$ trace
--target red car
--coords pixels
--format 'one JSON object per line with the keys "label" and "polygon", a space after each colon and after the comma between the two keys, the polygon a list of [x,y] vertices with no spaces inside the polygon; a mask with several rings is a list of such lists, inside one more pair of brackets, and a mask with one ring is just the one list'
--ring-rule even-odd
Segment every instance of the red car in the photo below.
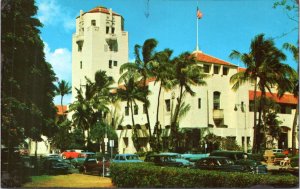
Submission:
{"label": "red car", "polygon": [[71,159],[78,158],[78,156],[82,153],[80,152],[84,152],[84,150],[67,150],[65,151],[64,151],[61,155],[63,159]]}

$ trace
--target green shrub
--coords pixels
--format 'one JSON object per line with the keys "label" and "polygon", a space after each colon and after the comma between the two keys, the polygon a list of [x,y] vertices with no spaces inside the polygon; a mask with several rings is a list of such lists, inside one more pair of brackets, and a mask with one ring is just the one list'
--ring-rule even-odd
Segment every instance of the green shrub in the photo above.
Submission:
{"label": "green shrub", "polygon": [[248,187],[259,184],[270,185],[278,187],[283,186],[296,186],[298,183],[298,178],[293,176],[281,176],[266,174],[268,175],[259,175],[248,173],[225,172],[215,171],[207,171],[203,170],[182,168],[170,167],[162,167],[156,166],[150,163],[111,163],[111,174],[112,182],[118,187],[145,187],[154,188],[158,187],[171,188],[180,188],[223,187]]}
{"label": "green shrub", "polygon": [[261,161],[265,161],[264,160],[263,154],[259,153],[255,154],[253,154],[249,155],[249,159],[250,159],[261,162]]}
{"label": "green shrub", "polygon": [[277,158],[283,158],[287,155],[280,153],[274,153],[276,159]]}
{"label": "green shrub", "polygon": [[299,156],[294,156],[296,157],[292,157],[291,160],[291,166],[294,167],[299,167]]}

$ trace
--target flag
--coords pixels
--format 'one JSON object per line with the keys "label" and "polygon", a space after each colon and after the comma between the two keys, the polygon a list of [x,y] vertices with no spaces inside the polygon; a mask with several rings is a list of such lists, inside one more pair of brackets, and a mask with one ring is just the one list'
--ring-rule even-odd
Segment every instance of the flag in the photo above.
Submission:
{"label": "flag", "polygon": [[197,6],[197,18],[200,19],[202,18],[202,14]]}

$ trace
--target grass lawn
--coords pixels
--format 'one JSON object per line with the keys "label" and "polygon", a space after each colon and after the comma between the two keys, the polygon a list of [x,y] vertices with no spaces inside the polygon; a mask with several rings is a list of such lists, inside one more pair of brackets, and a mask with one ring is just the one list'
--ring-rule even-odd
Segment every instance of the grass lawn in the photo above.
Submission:
{"label": "grass lawn", "polygon": [[77,174],[67,174],[67,175],[47,176],[49,175],[37,176],[33,176],[31,177],[32,181],[24,184],[22,187],[27,188],[52,187],[68,187],[75,188],[73,187],[88,188],[97,187],[114,188],[110,178],[105,178],[98,176],[89,175]]}

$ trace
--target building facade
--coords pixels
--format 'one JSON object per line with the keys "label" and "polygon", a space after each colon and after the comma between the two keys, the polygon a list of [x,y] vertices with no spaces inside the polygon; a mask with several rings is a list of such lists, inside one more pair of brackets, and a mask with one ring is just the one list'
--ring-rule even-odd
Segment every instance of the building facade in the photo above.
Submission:
{"label": "building facade", "polygon": [[124,20],[122,16],[104,7],[97,7],[87,12],[80,11],[80,15],[76,19],[76,31],[72,37],[72,101],[74,101],[76,94],[76,88],[78,89],[85,86],[86,81],[85,77],[93,81],[95,73],[100,70],[105,71],[108,76],[113,76],[115,80],[119,78],[119,69],[121,64],[128,62],[128,32],[124,31]]}
{"label": "building facade", "polygon": [[[240,87],[237,91],[233,91],[230,82],[230,77],[243,69],[235,65],[199,51],[194,51],[193,54],[197,60],[204,68],[204,72],[208,75],[205,86],[195,86],[191,89],[197,94],[194,96],[185,95],[184,103],[191,105],[189,112],[180,121],[180,129],[191,130],[190,134],[194,136],[190,138],[195,146],[200,145],[197,141],[199,140],[200,128],[206,128],[211,132],[218,136],[230,138],[236,141],[238,145],[243,146],[245,141],[249,150],[252,147],[254,118],[253,107],[253,97],[254,83],[248,83]],[[76,30],[72,42],[73,46],[72,51],[72,98],[74,102],[76,94],[75,88],[80,88],[85,82],[84,76],[93,79],[95,72],[99,70],[104,70],[117,81],[119,78],[119,69],[121,64],[128,62],[128,33],[124,31],[124,20],[121,15],[103,7],[97,7],[85,13],[80,12],[80,16],[76,18]],[[157,103],[160,102],[159,119],[163,132],[163,136],[167,137],[170,131],[171,113],[174,109],[179,92],[179,90],[175,89],[168,91],[162,91],[160,99],[158,101],[159,82],[155,83],[155,78],[151,78],[146,82],[151,92],[149,99],[151,104],[148,110],[150,118],[150,125],[152,134],[156,119]],[[279,140],[273,141],[278,148],[290,148],[292,137],[292,126],[297,104],[297,99],[291,94],[285,94],[281,99],[277,98],[275,87],[273,93],[266,94],[272,98],[280,105],[281,109],[278,119],[281,121],[281,133]],[[120,103],[119,115],[124,116],[124,122],[117,128],[117,133],[119,137],[118,144],[119,153],[132,153],[136,151],[131,139],[132,135],[131,113],[125,101]],[[139,139],[145,151],[150,150],[148,139],[149,134],[146,116],[143,103],[137,102],[134,113],[134,117],[138,133]]]}

